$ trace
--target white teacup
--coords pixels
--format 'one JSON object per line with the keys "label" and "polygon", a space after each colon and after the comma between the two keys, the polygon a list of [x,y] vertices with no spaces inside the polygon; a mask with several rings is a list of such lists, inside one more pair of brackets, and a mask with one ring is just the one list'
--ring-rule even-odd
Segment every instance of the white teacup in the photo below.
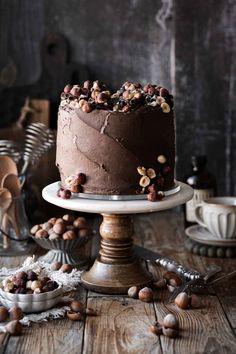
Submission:
{"label": "white teacup", "polygon": [[236,197],[213,197],[207,199],[200,204],[196,206],[195,210],[195,214],[197,222],[202,226],[208,229],[216,239],[229,239],[236,238]]}

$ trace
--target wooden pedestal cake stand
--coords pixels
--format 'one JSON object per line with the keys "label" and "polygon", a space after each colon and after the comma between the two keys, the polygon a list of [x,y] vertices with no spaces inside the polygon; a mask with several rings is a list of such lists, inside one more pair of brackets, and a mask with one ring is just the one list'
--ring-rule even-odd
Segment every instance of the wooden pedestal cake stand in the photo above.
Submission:
{"label": "wooden pedestal cake stand", "polygon": [[88,289],[98,292],[110,294],[127,294],[128,288],[134,285],[143,287],[152,281],[152,277],[140,260],[134,253],[132,236],[133,234],[133,225],[130,217],[132,214],[154,212],[172,208],[182,204],[191,199],[193,194],[191,187],[180,182],[176,182],[176,186],[173,190],[166,192],[167,196],[162,201],[156,202],[151,202],[146,199],[146,196],[141,196],[142,200],[137,196],[123,196],[121,201],[121,196],[90,196],[88,200],[85,195],[80,194],[67,200],[59,198],[56,195],[58,188],[58,181],[44,188],[42,194],[44,199],[53,204],[66,209],[84,212],[95,213],[100,213],[103,217],[103,221],[100,227],[101,241],[101,248],[98,256],[95,262],[89,271],[84,272],[81,277],[82,284]]}

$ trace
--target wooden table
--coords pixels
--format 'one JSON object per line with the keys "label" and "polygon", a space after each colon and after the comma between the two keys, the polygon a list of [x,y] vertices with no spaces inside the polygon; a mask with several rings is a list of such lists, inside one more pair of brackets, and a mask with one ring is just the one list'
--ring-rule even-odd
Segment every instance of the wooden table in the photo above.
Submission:
{"label": "wooden table", "polygon": [[[236,321],[236,298],[235,277],[225,280],[214,286],[213,292],[209,295],[201,295],[202,305],[199,309],[180,310],[172,303],[168,303],[168,290],[157,291],[155,302],[146,303],[123,296],[109,296],[95,293],[79,288],[79,298],[90,307],[98,312],[98,317],[87,317],[86,322],[73,322],[66,319],[62,319],[38,324],[34,324],[24,330],[21,336],[15,337],[0,333],[0,353],[25,353],[29,354],[70,353],[106,354],[119,353],[178,353],[182,354],[207,353],[236,353],[236,341],[235,337]],[[184,248],[184,229],[183,216],[180,209],[176,208],[169,211],[139,215],[134,217],[135,233],[135,244],[180,262],[186,266],[204,273],[210,264],[222,265],[223,275],[235,269],[235,259],[225,259],[205,258],[190,254]],[[179,320],[181,329],[179,339],[170,339],[164,336],[157,337],[148,330],[150,326],[156,319],[161,320],[169,312],[175,313]],[[21,264],[25,257],[1,257],[0,266],[14,267]],[[92,245],[87,245],[85,252],[92,254],[97,252],[96,237]],[[99,225],[100,218],[95,218],[95,224]],[[156,271],[152,266],[151,270],[155,275]]]}

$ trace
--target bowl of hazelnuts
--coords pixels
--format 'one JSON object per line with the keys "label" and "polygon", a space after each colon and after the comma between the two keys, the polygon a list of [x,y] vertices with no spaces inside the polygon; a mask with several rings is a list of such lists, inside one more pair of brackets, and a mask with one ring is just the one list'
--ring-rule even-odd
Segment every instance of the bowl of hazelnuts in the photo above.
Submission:
{"label": "bowl of hazelnuts", "polygon": [[0,301],[5,307],[10,308],[14,306],[17,306],[21,308],[23,312],[37,312],[49,309],[55,305],[61,300],[62,294],[62,285],[46,276],[42,274],[29,270],[28,272],[20,271],[4,279],[0,284]]}
{"label": "bowl of hazelnuts", "polygon": [[80,266],[87,262],[87,258],[80,254],[79,254],[78,250],[88,242],[94,234],[86,219],[81,216],[76,218],[71,215],[67,214],[59,218],[54,217],[41,224],[34,225],[30,230],[31,236],[35,242],[43,248],[50,250],[46,255],[40,258],[42,260],[49,263],[58,262],[70,264],[76,266]]}

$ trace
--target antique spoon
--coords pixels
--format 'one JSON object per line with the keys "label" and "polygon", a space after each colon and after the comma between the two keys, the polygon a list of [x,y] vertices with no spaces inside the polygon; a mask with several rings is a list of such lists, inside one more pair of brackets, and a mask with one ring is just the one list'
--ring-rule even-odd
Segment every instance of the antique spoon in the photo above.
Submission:
{"label": "antique spoon", "polygon": [[[2,226],[3,218],[5,214],[10,206],[12,202],[12,196],[9,190],[5,188],[0,188],[0,229]],[[4,235],[3,236],[3,248],[8,248],[9,246],[9,242],[8,238]]]}
{"label": "antique spoon", "polygon": [[2,181],[1,186],[8,189],[11,193],[12,197],[12,202],[8,209],[6,213],[6,215],[9,219],[16,232],[17,237],[20,238],[20,231],[19,224],[17,218],[17,208],[16,199],[20,196],[21,192],[21,184],[19,179],[17,175],[11,173],[7,173],[2,179]]}
{"label": "antique spoon", "polygon": [[16,175],[18,174],[17,169],[16,163],[13,161],[11,157],[7,156],[0,156],[0,186],[2,183],[2,179],[6,174],[11,173]]}

